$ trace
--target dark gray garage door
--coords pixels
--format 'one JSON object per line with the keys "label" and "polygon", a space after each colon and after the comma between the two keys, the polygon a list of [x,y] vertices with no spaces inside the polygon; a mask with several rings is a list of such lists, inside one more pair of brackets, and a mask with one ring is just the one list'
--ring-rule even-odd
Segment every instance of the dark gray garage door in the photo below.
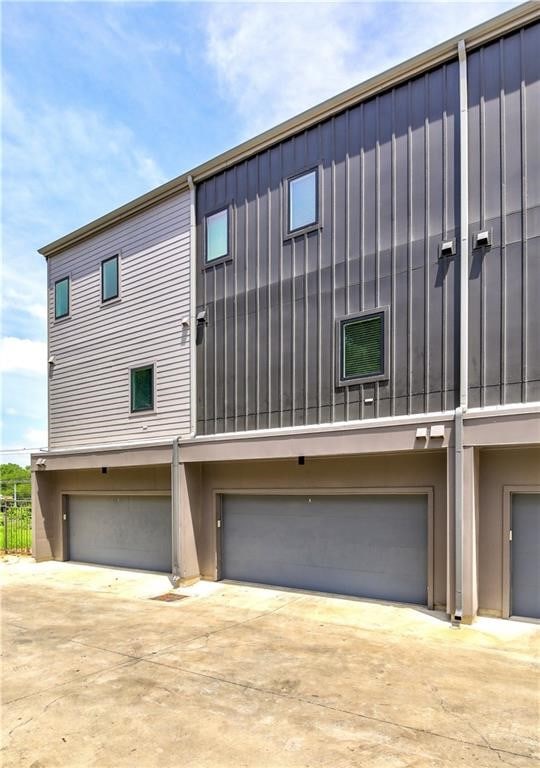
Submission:
{"label": "dark gray garage door", "polygon": [[512,574],[512,614],[516,616],[540,618],[540,494],[512,494],[512,541],[511,552]]}
{"label": "dark gray garage door", "polygon": [[284,496],[225,495],[223,499],[222,544],[222,574],[224,578],[422,604],[427,603],[427,553],[428,519],[427,497],[422,495],[386,495]]}
{"label": "dark gray garage door", "polygon": [[167,572],[171,572],[171,506],[170,497],[160,496],[70,496],[68,503],[69,558],[75,561]]}

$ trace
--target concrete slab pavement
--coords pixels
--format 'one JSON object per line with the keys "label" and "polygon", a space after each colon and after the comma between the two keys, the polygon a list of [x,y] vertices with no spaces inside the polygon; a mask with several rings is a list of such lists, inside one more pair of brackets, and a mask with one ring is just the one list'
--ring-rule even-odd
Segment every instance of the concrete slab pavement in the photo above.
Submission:
{"label": "concrete slab pavement", "polygon": [[539,697],[538,657],[540,629],[539,625],[482,618],[474,626],[452,630],[443,615],[417,608],[246,585],[203,582],[174,592],[187,596],[178,602],[164,603],[148,599],[171,589],[166,576],[64,563],[36,563],[22,557],[0,565],[3,584],[2,635],[3,765],[35,768],[93,766],[97,768],[190,766],[197,767],[365,766],[379,768],[513,765],[538,766]]}

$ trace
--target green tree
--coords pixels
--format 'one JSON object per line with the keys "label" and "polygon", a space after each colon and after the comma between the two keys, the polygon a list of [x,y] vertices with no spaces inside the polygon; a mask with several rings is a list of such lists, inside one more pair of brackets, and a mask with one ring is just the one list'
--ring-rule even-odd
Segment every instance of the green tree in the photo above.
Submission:
{"label": "green tree", "polygon": [[17,498],[22,499],[29,500],[31,496],[31,484],[30,479],[31,477],[30,466],[24,467],[14,463],[8,463],[4,464],[0,464],[0,495],[13,498],[15,494],[15,487],[16,485]]}

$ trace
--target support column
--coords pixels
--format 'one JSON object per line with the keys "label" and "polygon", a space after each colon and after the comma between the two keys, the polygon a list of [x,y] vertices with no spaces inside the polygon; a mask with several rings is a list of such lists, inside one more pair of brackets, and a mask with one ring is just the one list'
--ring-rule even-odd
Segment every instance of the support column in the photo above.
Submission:
{"label": "support column", "polygon": [[447,612],[452,616],[454,623],[471,624],[478,612],[478,546],[479,488],[479,450],[469,446],[463,446],[456,452],[455,445],[449,444],[447,453]]}
{"label": "support column", "polygon": [[477,449],[470,447],[463,447],[463,507],[462,530],[462,589],[463,605],[462,623],[472,623],[477,614],[478,608],[478,500],[479,457]]}
{"label": "support column", "polygon": [[180,583],[192,583],[200,579],[200,572],[196,534],[196,523],[199,517],[200,497],[200,471],[198,465],[179,463],[177,467],[178,478],[178,497],[176,513],[176,529],[172,531],[176,539],[176,550],[178,554],[177,573]]}
{"label": "support column", "polygon": [[54,490],[53,473],[40,469],[32,468],[31,479],[32,514],[32,554],[36,561],[54,560],[64,560],[65,550],[64,533],[65,527],[62,520],[63,511]]}

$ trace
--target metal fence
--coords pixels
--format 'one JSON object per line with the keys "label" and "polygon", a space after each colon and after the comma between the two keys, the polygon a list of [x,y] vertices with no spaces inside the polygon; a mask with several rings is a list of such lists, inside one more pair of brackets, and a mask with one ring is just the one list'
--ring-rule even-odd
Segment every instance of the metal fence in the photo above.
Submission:
{"label": "metal fence", "polygon": [[3,499],[0,503],[0,551],[7,553],[31,553],[32,527],[32,522],[31,505],[30,501],[21,499],[16,502],[11,500],[7,500]]}

